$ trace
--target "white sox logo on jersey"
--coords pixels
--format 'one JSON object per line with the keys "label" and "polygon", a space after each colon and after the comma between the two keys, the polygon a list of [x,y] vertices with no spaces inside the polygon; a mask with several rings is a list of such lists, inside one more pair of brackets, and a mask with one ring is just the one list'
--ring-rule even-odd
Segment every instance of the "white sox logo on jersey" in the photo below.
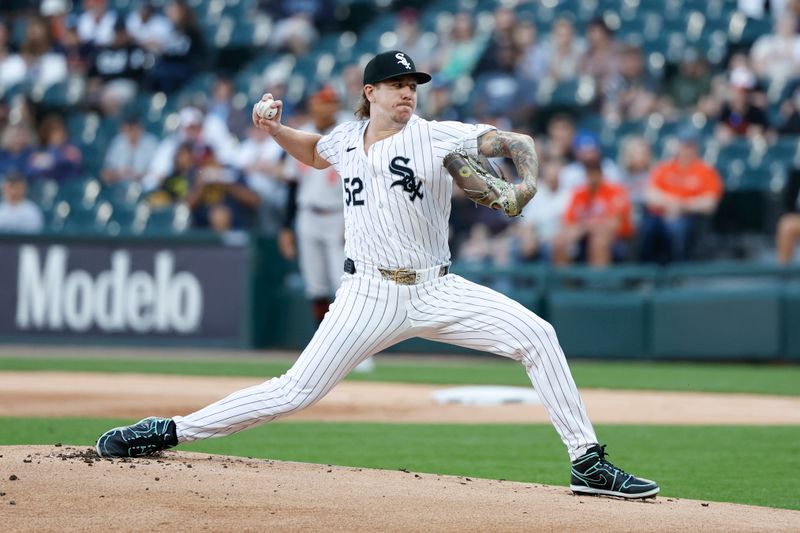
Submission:
{"label": "white sox logo on jersey", "polygon": [[408,60],[403,53],[398,53],[394,56],[398,59],[398,64],[400,64],[404,66],[407,70],[411,70],[412,69],[411,65]]}
{"label": "white sox logo on jersey", "polygon": [[423,194],[419,191],[422,187],[422,181],[417,181],[414,171],[410,168],[399,163],[401,162],[407,164],[411,159],[397,155],[391,162],[389,168],[390,172],[395,175],[400,176],[402,179],[394,181],[390,187],[401,186],[405,192],[410,193],[410,199],[412,202],[417,198],[423,199]]}

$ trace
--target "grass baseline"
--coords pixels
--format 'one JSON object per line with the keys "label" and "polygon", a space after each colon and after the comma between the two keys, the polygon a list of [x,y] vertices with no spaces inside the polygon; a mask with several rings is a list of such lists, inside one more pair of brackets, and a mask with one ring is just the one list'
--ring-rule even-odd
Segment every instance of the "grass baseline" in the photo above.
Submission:
{"label": "grass baseline", "polygon": [[[240,456],[393,470],[404,468],[412,471],[548,484],[564,486],[568,483],[569,463],[563,446],[551,425],[494,425],[341,423],[282,421],[250,429],[232,436],[182,445],[180,450]],[[772,426],[731,426],[711,427],[689,426],[636,426],[604,425],[597,428],[602,442],[607,444],[611,460],[626,470],[659,481],[664,496],[729,502],[800,510],[794,477],[785,474],[800,469],[800,461],[792,443],[800,442],[800,427]],[[109,428],[133,420],[80,418],[7,418],[0,418],[0,424],[8,430],[0,434],[0,445],[66,443],[91,446],[99,434]]]}

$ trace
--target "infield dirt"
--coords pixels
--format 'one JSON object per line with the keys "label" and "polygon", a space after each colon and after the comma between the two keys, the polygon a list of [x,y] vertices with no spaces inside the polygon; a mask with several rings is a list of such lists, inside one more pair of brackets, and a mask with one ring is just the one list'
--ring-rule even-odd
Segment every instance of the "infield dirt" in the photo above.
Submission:
{"label": "infield dirt", "polygon": [[575,496],[563,487],[438,475],[237,458],[185,452],[167,452],[157,458],[133,460],[109,460],[97,458],[92,448],[65,446],[0,446],[0,518],[5,532],[50,531],[370,531],[719,531],[797,531],[800,527],[800,512],[713,502],[668,498],[640,501]]}
{"label": "infield dirt", "polygon": [[[168,417],[192,412],[237,390],[260,383],[262,379],[246,378],[160,375],[42,372],[0,372],[0,416],[64,417],[71,416],[140,418],[151,415]],[[800,397],[710,393],[582,389],[581,394],[594,423],[632,424],[775,425],[800,425]],[[292,416],[291,420],[348,421],[410,423],[545,423],[550,421],[542,405],[512,404],[484,407],[434,403],[431,394],[447,386],[344,381],[317,404]]]}

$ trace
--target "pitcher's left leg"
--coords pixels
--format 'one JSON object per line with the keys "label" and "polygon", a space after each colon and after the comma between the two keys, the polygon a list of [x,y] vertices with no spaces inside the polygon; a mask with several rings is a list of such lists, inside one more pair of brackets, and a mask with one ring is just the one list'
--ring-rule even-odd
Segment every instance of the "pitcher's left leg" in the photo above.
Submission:
{"label": "pitcher's left leg", "polygon": [[596,435],[574,381],[553,326],[517,302],[498,292],[454,275],[449,275],[434,282],[431,290],[425,291],[427,284],[421,285],[419,297],[414,299],[415,305],[411,318],[414,323],[429,323],[431,329],[420,335],[426,338],[505,356],[522,362],[555,427],[573,460],[597,443]]}

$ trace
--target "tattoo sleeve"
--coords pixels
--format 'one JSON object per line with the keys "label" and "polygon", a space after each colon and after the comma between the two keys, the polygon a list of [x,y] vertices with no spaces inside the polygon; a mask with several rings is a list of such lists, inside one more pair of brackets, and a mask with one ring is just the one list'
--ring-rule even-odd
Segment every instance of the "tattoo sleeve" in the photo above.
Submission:
{"label": "tattoo sleeve", "polygon": [[522,183],[514,184],[521,207],[525,205],[536,195],[539,164],[534,142],[530,136],[512,132],[497,130],[492,130],[481,135],[478,139],[478,151],[486,157],[506,157],[512,159]]}

